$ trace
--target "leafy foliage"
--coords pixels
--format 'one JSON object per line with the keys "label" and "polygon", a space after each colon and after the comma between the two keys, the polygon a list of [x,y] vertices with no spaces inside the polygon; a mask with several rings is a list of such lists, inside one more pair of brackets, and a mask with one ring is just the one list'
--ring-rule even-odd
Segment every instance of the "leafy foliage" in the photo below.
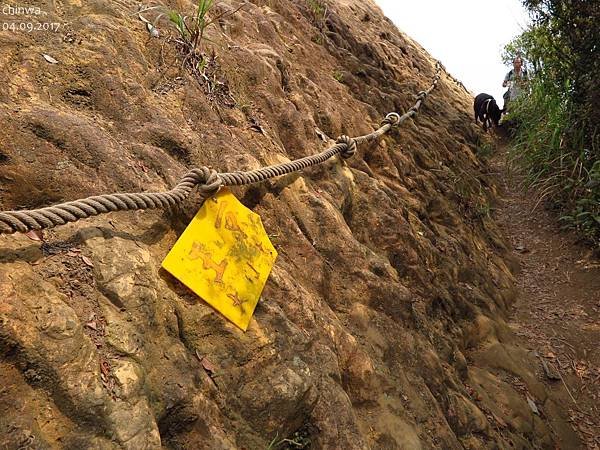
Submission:
{"label": "leafy foliage", "polygon": [[524,4],[529,8],[534,21],[528,30],[506,45],[503,58],[507,63],[518,54],[530,62],[533,74],[528,93],[516,101],[509,117],[514,126],[514,145],[513,154],[526,170],[528,183],[540,190],[540,201],[546,200],[566,211],[561,219],[567,226],[578,229],[600,246],[600,142],[598,126],[600,122],[600,29],[594,25],[600,22],[600,4],[596,2],[585,2],[574,0],[525,0]]}

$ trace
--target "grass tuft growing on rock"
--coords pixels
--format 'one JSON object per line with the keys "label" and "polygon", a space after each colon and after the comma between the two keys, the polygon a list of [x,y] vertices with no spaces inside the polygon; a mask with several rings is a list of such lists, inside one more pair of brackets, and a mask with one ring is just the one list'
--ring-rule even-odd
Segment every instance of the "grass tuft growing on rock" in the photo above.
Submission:
{"label": "grass tuft growing on rock", "polygon": [[313,37],[312,41],[320,45],[322,45],[325,41],[325,24],[328,17],[328,7],[326,3],[322,0],[306,0],[311,17],[312,21],[319,31],[319,34]]}
{"label": "grass tuft growing on rock", "polygon": [[208,60],[202,48],[204,42],[213,42],[206,37],[206,31],[209,27],[225,17],[235,14],[247,4],[243,2],[240,6],[233,10],[228,10],[212,15],[215,4],[214,0],[198,0],[194,13],[190,16],[184,15],[180,12],[176,10],[172,10],[168,11],[167,15],[171,24],[175,27],[177,34],[176,42],[183,57],[182,67],[187,67],[196,75],[202,75],[208,63]]}

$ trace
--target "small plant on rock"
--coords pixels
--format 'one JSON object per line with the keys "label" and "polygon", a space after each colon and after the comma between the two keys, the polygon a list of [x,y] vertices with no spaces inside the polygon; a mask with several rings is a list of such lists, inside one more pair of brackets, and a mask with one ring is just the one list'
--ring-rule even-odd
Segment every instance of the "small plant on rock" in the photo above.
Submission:
{"label": "small plant on rock", "polygon": [[313,42],[319,44],[323,44],[324,40],[325,23],[327,19],[328,15],[328,7],[324,0],[306,0],[310,13],[312,17],[312,20],[319,31],[319,35],[312,38]]}
{"label": "small plant on rock", "polygon": [[196,9],[195,14],[190,18],[187,16],[183,16],[180,12],[173,10],[169,12],[169,19],[174,25],[179,34],[179,38],[178,42],[181,46],[184,54],[184,67],[189,60],[195,63],[195,69],[204,62],[204,54],[198,54],[199,47],[203,40],[206,28],[214,21],[207,21],[207,15],[213,6],[213,0],[199,0]]}
{"label": "small plant on rock", "polygon": [[214,0],[198,0],[193,16],[184,16],[179,11],[171,10],[168,14],[169,20],[175,27],[179,35],[177,41],[183,56],[183,66],[188,66],[194,71],[202,72],[207,63],[205,54],[202,50],[202,45],[204,41],[213,42],[205,36],[206,29],[222,18],[236,13],[246,4],[244,3],[232,11],[227,11],[217,14],[213,17],[209,16],[215,5]]}
{"label": "small plant on rock", "polygon": [[166,14],[177,32],[177,36],[175,41],[183,58],[182,66],[187,67],[196,75],[203,75],[209,59],[203,51],[202,46],[206,41],[213,42],[205,36],[207,28],[225,17],[236,13],[247,4],[243,2],[240,6],[233,10],[228,10],[214,15],[212,14],[215,4],[215,0],[198,0],[193,16],[184,15],[180,12],[175,10],[170,10]]}
{"label": "small plant on rock", "polygon": [[[154,10],[163,11],[152,21],[139,16],[147,24],[148,30],[156,37],[160,36],[156,27],[161,18],[167,18],[170,28],[176,32],[168,34],[163,43],[160,53],[160,64],[164,69],[161,74],[161,78],[156,82],[157,86],[172,66],[165,59],[166,51],[171,47],[166,44],[173,44],[176,54],[175,59],[181,61],[181,68],[188,70],[204,89],[210,100],[216,100],[222,104],[231,107],[235,102],[229,90],[227,80],[223,79],[220,71],[214,46],[208,51],[205,47],[206,42],[213,42],[206,36],[208,28],[216,23],[220,23],[225,17],[234,15],[249,3],[244,2],[234,9],[221,9],[215,0],[196,0],[193,15],[186,15],[176,10],[167,10],[162,7],[149,7],[139,12]],[[166,81],[158,89],[169,88],[175,83]]]}
{"label": "small plant on rock", "polygon": [[327,5],[321,0],[307,0],[308,5],[316,21],[321,21],[325,20],[327,13]]}

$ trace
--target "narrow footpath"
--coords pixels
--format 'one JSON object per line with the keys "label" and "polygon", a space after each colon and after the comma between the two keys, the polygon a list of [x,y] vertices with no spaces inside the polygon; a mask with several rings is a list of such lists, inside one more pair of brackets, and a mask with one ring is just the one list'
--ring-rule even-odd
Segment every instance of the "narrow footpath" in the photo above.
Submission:
{"label": "narrow footpath", "polygon": [[501,143],[491,163],[492,169],[496,174],[501,196],[494,214],[501,225],[520,264],[520,271],[516,274],[519,296],[510,316],[510,325],[528,350],[539,358],[539,375],[567,411],[571,424],[585,444],[582,448],[600,450],[600,261],[588,246],[583,245],[576,234],[561,230],[557,214],[545,209],[537,194],[523,187],[522,178],[508,167],[507,146]]}

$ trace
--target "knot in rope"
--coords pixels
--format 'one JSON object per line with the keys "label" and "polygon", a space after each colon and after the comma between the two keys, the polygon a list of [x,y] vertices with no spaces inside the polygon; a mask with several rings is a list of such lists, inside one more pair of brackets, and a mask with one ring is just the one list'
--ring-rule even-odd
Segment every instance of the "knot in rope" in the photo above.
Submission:
{"label": "knot in rope", "polygon": [[344,144],[345,147],[341,150],[341,156],[345,159],[352,157],[356,153],[357,147],[356,141],[352,138],[343,134],[342,136],[338,137],[336,141],[337,144]]}
{"label": "knot in rope", "polygon": [[208,198],[217,194],[224,182],[216,171],[205,166],[198,169],[194,169],[188,173],[196,178],[196,182],[201,196],[204,198]]}
{"label": "knot in rope", "polygon": [[418,100],[424,100],[427,95],[427,92],[425,91],[419,91],[415,98]]}
{"label": "knot in rope", "polygon": [[387,124],[391,125],[392,127],[398,124],[400,120],[400,116],[398,113],[394,112],[389,112],[382,121],[382,125]]}

